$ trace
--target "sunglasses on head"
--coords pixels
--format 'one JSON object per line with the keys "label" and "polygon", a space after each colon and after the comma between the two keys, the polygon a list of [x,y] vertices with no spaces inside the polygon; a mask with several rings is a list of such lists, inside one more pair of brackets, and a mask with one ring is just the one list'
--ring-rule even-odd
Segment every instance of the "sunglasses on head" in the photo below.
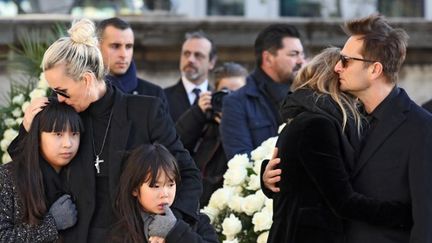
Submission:
{"label": "sunglasses on head", "polygon": [[70,96],[65,92],[61,90],[53,89],[52,88],[52,92],[54,92],[56,94],[61,96],[65,98],[70,98]]}
{"label": "sunglasses on head", "polygon": [[377,62],[373,60],[369,60],[360,58],[350,57],[340,54],[340,60],[343,68],[346,68],[348,64],[349,61],[352,60],[360,61],[365,62]]}

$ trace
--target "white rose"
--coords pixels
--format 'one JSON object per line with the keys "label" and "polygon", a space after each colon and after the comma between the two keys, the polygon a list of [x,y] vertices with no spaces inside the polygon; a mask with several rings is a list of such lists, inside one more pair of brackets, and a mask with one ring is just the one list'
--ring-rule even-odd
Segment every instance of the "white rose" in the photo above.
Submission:
{"label": "white rose", "polygon": [[229,168],[223,176],[224,178],[224,185],[233,186],[238,186],[242,184],[244,184],[243,183],[247,177],[247,169],[244,167],[237,167],[235,168]]}
{"label": "white rose", "polygon": [[271,214],[266,210],[255,213],[253,216],[252,221],[252,222],[254,225],[254,231],[257,232],[263,231],[265,230],[269,230],[272,224],[272,214]]}
{"label": "white rose", "polygon": [[32,100],[36,98],[43,97],[47,96],[46,95],[46,90],[38,88],[34,89],[34,90],[30,92],[29,96],[31,99]]}
{"label": "white rose", "polygon": [[47,90],[49,87],[48,83],[43,72],[40,75],[39,81],[37,87],[44,90]]}
{"label": "white rose", "polygon": [[273,200],[268,198],[266,198],[264,204],[264,208],[261,210],[265,210],[271,213],[273,212]]}
{"label": "white rose", "polygon": [[22,123],[23,119],[23,117],[19,117],[21,118],[17,118],[15,121],[17,125],[18,123],[18,125]]}
{"label": "white rose", "polygon": [[6,130],[5,131],[3,135],[3,139],[11,141],[18,135],[18,132],[15,130],[11,128],[10,128]]}
{"label": "white rose", "polygon": [[22,110],[18,107],[16,108],[12,111],[12,115],[16,118],[18,118],[22,116],[23,114]]}
{"label": "white rose", "polygon": [[209,204],[208,206],[221,210],[227,205],[228,201],[230,201],[233,194],[233,189],[229,187],[222,187],[224,188],[220,188],[213,193],[210,199]]}
{"label": "white rose", "polygon": [[284,123],[280,125],[278,129],[278,134],[283,130],[287,123]]}
{"label": "white rose", "polygon": [[259,176],[258,176],[254,174],[253,173],[250,177],[250,179],[248,183],[248,187],[247,185],[246,189],[255,191],[260,189],[260,180]]}
{"label": "white rose", "polygon": [[10,145],[11,141],[12,140],[3,139],[2,141],[1,139],[0,146],[1,150],[6,152],[9,145]]}
{"label": "white rose", "polygon": [[251,160],[256,161],[262,160],[267,156],[267,152],[265,147],[264,146],[260,146],[258,147],[254,150],[251,153]]}
{"label": "white rose", "polygon": [[242,226],[241,222],[234,214],[230,214],[230,216],[229,217],[224,219],[222,223],[222,235],[223,233],[226,237],[227,235],[227,239],[232,239],[242,230]]}
{"label": "white rose", "polygon": [[11,118],[8,118],[4,120],[4,125],[5,123],[6,127],[11,127],[17,124],[15,119]]}
{"label": "white rose", "polygon": [[244,198],[240,196],[236,195],[234,195],[228,203],[229,208],[230,208],[235,212],[241,213],[242,212],[242,208],[241,210],[244,200]]}
{"label": "white rose", "polygon": [[261,233],[257,238],[257,243],[266,243],[268,239],[269,232],[268,231]]}
{"label": "white rose", "polygon": [[242,211],[244,211],[247,215],[251,216],[252,215],[263,207],[264,203],[264,199],[262,199],[260,195],[258,195],[259,190],[256,194],[251,194],[244,198],[244,202],[242,206]]}
{"label": "white rose", "polygon": [[262,162],[264,160],[256,160],[253,165],[253,171],[256,173],[254,174],[260,175],[261,168]]}
{"label": "white rose", "polygon": [[228,168],[234,168],[241,167],[245,168],[250,167],[250,162],[248,158],[247,154],[242,154],[240,155],[236,155],[230,160],[229,160],[228,164]]}
{"label": "white rose", "polygon": [[218,216],[219,212],[220,211],[216,208],[208,206],[205,206],[202,210],[201,208],[201,212],[207,215],[210,219],[210,223],[213,223],[217,216]]}
{"label": "white rose", "polygon": [[223,241],[222,243],[239,243],[237,238],[233,238],[235,239],[229,239],[231,240],[228,239]]}
{"label": "white rose", "polygon": [[5,152],[2,157],[2,163],[5,164],[11,161],[12,160],[8,153],[6,152]]}
{"label": "white rose", "polygon": [[24,95],[22,94],[20,94],[18,95],[14,97],[13,96],[12,103],[18,105],[22,105],[24,103],[25,99]]}
{"label": "white rose", "polygon": [[21,107],[21,109],[24,113],[25,112],[27,108],[30,104],[29,100],[28,102],[27,100],[26,103],[25,101]]}

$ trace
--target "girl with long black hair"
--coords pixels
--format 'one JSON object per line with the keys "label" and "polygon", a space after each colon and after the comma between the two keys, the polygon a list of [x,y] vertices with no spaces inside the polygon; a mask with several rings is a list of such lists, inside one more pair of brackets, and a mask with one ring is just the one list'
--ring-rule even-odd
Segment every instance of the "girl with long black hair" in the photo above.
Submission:
{"label": "girl with long black hair", "polygon": [[119,222],[113,233],[113,241],[118,242],[143,242],[156,243],[187,242],[191,243],[218,242],[216,232],[209,222],[209,218],[203,214],[200,214],[198,222],[192,227],[182,220],[175,217],[170,208],[176,195],[176,190],[177,186],[180,182],[180,173],[176,160],[164,146],[159,144],[152,145],[143,145],[133,150],[128,158],[125,168],[120,178],[118,195],[115,204],[118,215]]}
{"label": "girl with long black hair", "polygon": [[50,99],[49,103],[35,117],[28,134],[19,146],[23,152],[13,161],[0,167],[0,242],[52,242],[59,238],[58,231],[71,227],[77,222],[77,213],[75,205],[65,183],[60,178],[60,174],[67,173],[67,166],[77,153],[80,141],[80,134],[83,130],[81,119],[73,108],[63,103],[59,103],[56,99]]}

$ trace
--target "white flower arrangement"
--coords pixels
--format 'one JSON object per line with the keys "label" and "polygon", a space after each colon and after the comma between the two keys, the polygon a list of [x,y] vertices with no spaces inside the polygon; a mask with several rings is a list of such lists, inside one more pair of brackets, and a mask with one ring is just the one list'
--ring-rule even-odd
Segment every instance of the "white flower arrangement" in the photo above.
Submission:
{"label": "white flower arrangement", "polygon": [[259,147],[252,151],[250,161],[246,154],[236,155],[228,162],[228,168],[224,176],[224,182],[223,187],[215,191],[212,195],[208,205],[204,207],[201,211],[208,215],[219,236],[220,241],[224,243],[266,243],[268,236],[268,232],[272,223],[272,216],[273,212],[272,205],[272,200],[265,197],[260,187],[260,174],[261,164],[263,160],[272,158],[271,157],[278,137],[272,137],[263,142]]}
{"label": "white flower arrangement", "polygon": [[2,112],[1,121],[2,128],[3,133],[0,133],[0,151],[1,163],[7,163],[11,161],[11,158],[7,151],[8,147],[13,140],[18,134],[19,127],[22,122],[24,113],[31,100],[38,97],[47,96],[48,94],[48,84],[45,78],[43,73],[40,73],[39,81],[35,89],[30,92],[26,93],[22,93],[11,97],[11,101],[5,112]]}

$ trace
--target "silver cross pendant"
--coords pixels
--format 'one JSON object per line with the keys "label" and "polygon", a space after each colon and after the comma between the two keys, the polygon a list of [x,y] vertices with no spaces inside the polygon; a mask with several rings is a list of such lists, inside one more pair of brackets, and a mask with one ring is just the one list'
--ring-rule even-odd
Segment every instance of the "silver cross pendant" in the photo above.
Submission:
{"label": "silver cross pendant", "polygon": [[104,162],[104,160],[99,159],[99,158],[98,154],[96,157],[95,164],[96,170],[98,175],[100,172],[100,166],[99,164]]}

